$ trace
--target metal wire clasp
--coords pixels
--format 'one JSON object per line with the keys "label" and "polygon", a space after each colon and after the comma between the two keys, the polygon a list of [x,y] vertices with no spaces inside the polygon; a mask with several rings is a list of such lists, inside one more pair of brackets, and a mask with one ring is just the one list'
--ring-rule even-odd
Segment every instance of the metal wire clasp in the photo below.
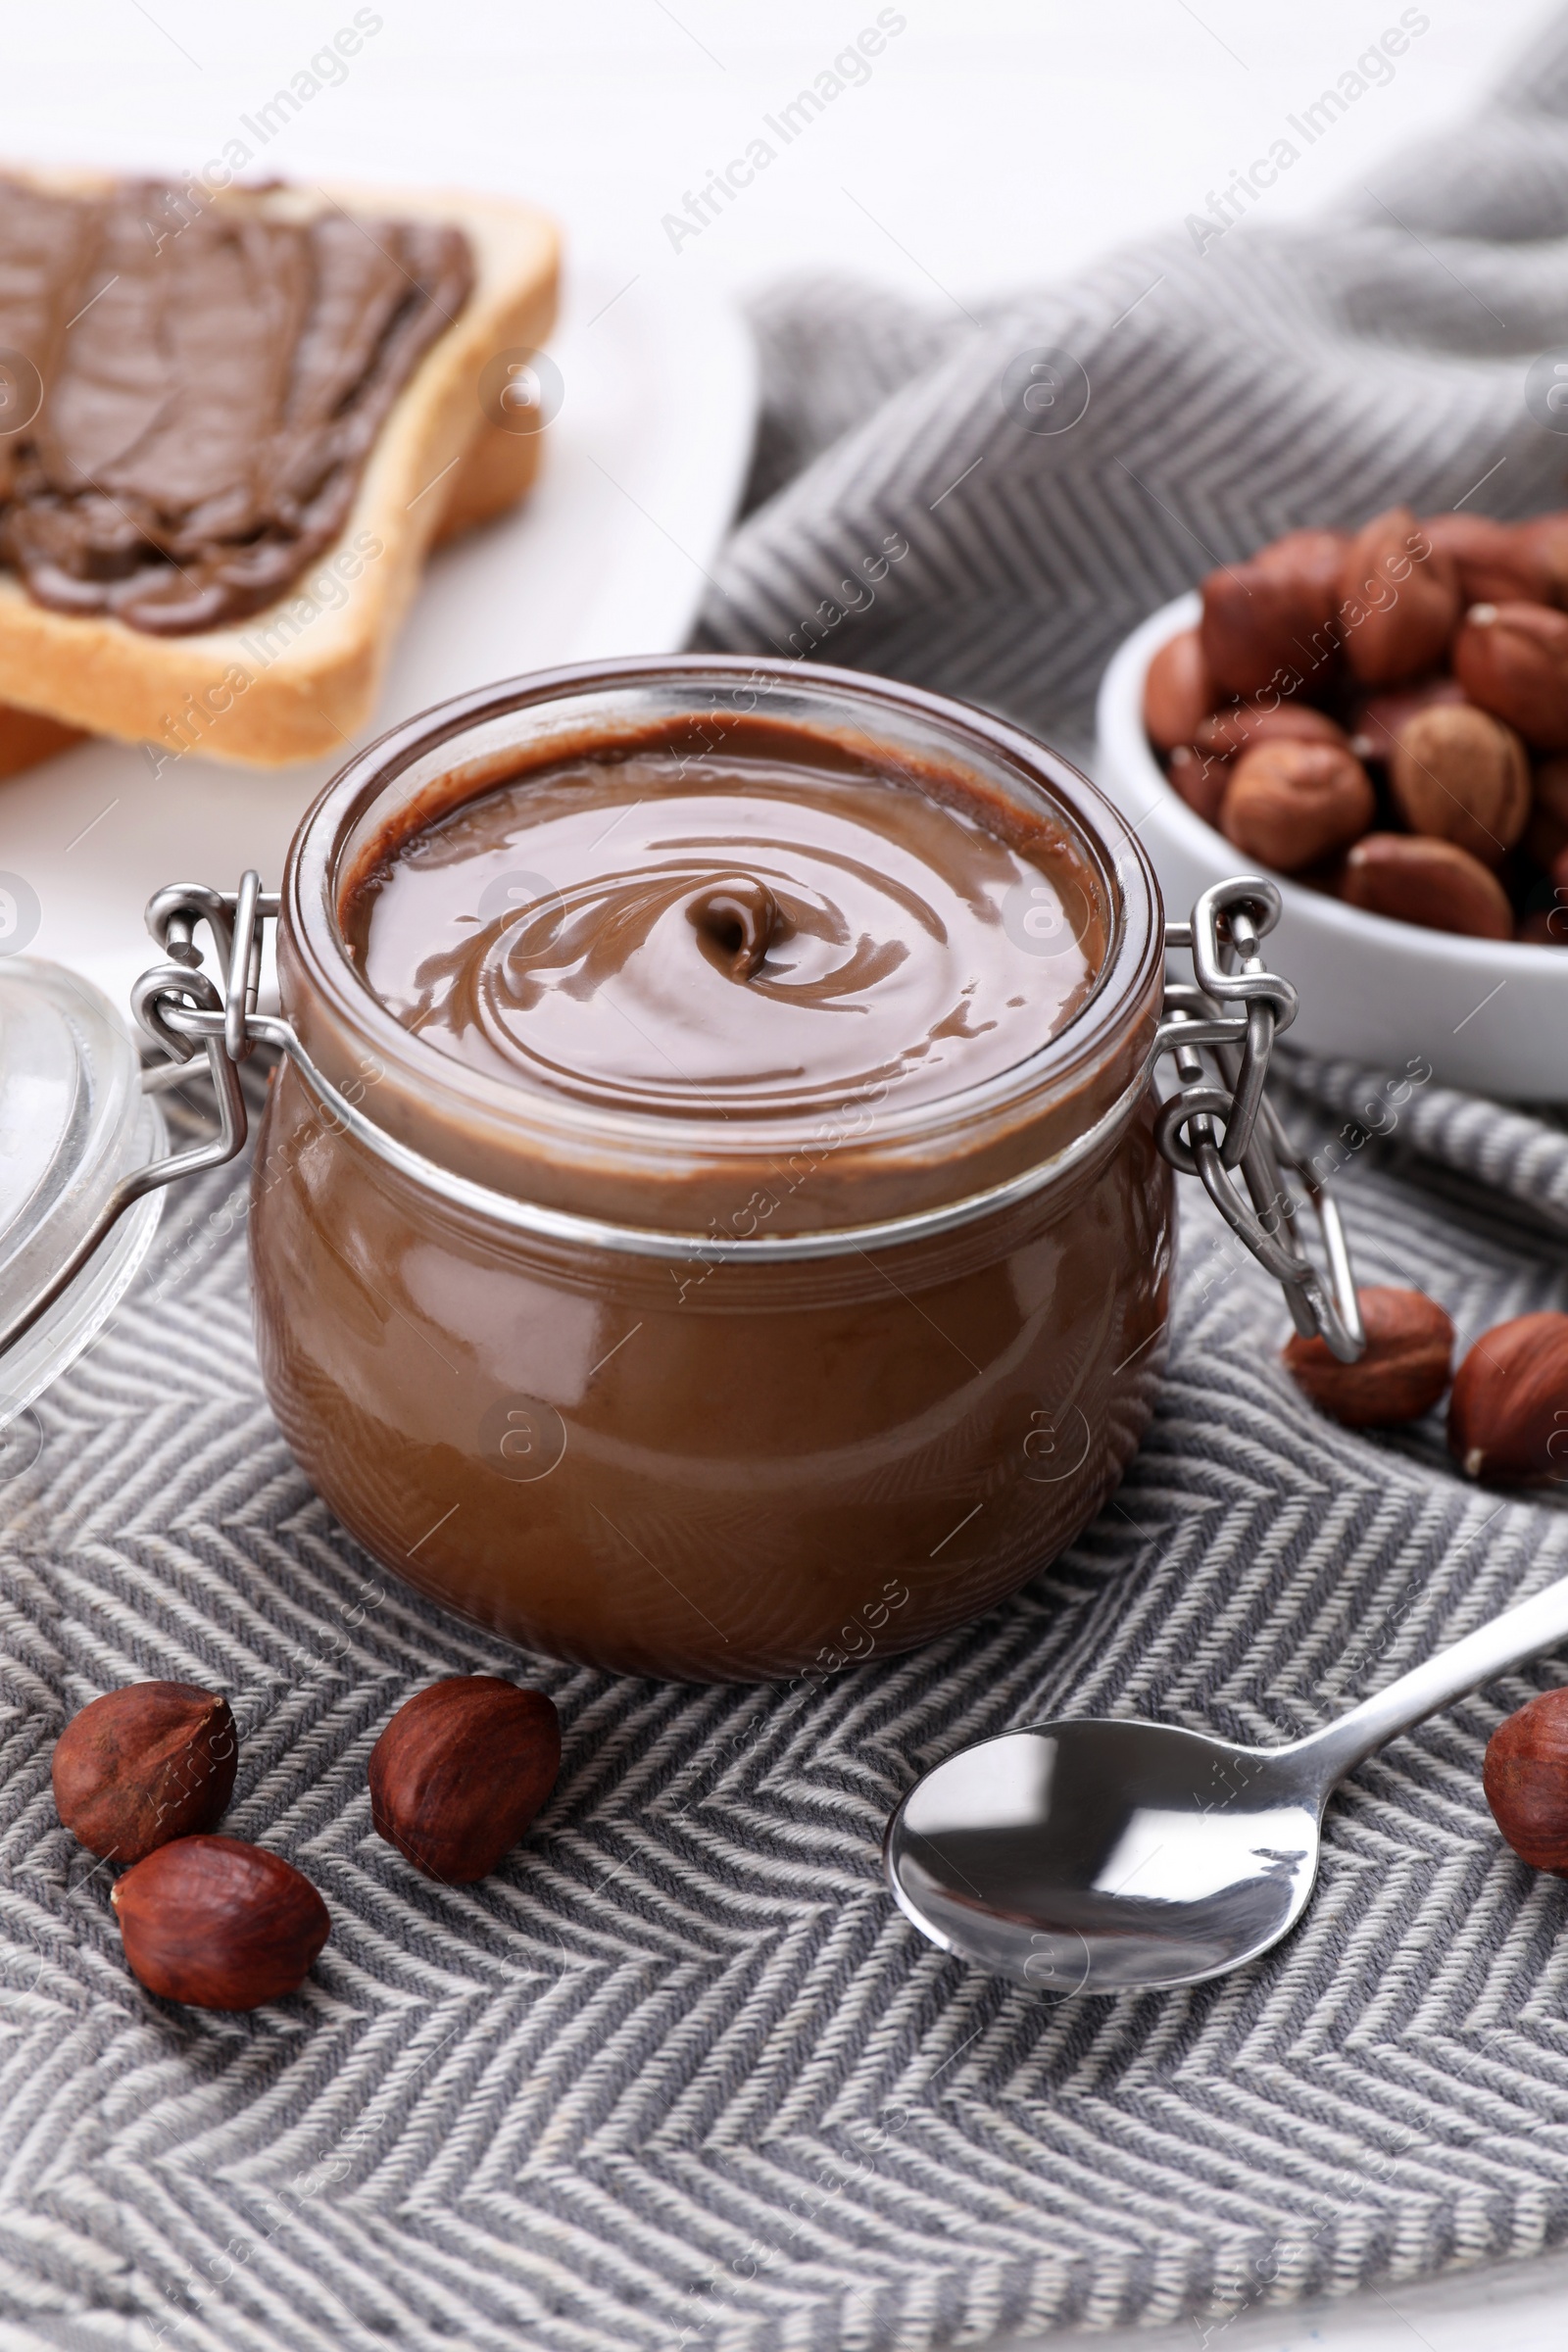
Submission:
{"label": "metal wire clasp", "polygon": [[[1189,948],[1197,985],[1167,981],[1154,1056],[1171,1055],[1181,1086],[1159,1104],[1154,1133],[1160,1152],[1181,1172],[1197,1175],[1228,1224],[1283,1289],[1298,1332],[1322,1338],[1339,1361],[1355,1361],[1366,1347],[1348,1244],[1328,1184],[1293,1146],[1264,1090],[1273,1039],[1295,1019],[1298,1002],[1291,984],[1264,967],[1258,945],[1278,921],[1282,904],[1276,886],[1259,876],[1243,876],[1210,887],[1196,903],[1190,922],[1166,924],[1166,948]],[[1301,1247],[1296,1222],[1302,1204],[1285,1178],[1288,1169],[1315,1212],[1328,1280]],[[1219,1068],[1217,1084],[1204,1065],[1205,1053]],[[1239,1168],[1248,1198],[1244,1199],[1232,1176]]]}

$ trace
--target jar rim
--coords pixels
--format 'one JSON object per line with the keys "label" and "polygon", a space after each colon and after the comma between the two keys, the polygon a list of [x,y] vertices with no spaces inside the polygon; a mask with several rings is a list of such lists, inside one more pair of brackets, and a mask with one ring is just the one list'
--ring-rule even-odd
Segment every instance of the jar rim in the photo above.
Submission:
{"label": "jar rim", "polygon": [[[375,1065],[374,1101],[361,1103],[365,1119],[420,1159],[492,1191],[643,1229],[689,1232],[705,1194],[693,1171],[710,1169],[716,1197],[732,1196],[749,1171],[798,1156],[822,1114],[771,1118],[741,1133],[723,1119],[541,1100],[417,1037],[377,997],[350,951],[341,913],[357,861],[399,805],[439,814],[489,787],[483,779],[464,789],[461,763],[490,730],[504,759],[508,722],[521,722],[509,772],[526,764],[529,726],[576,723],[617,704],[667,705],[685,715],[750,712],[846,725],[891,760],[914,742],[1006,790],[1061,827],[1101,893],[1106,943],[1086,998],[1053,1035],[1004,1070],[917,1102],[875,1109],[860,1131],[830,1144],[833,1182],[811,1167],[810,1201],[788,1203],[778,1231],[851,1228],[882,1222],[885,1214],[981,1196],[1034,1165],[1055,1160],[1128,1094],[1131,1076],[1146,1065],[1157,1016],[1164,927],[1157,883],[1140,839],[1097,786],[1052,749],[994,714],[920,687],[834,666],[691,653],[595,662],[539,671],[473,690],[404,721],[348,760],[300,822],[290,850],[281,898],[279,971],[285,1010],[309,1058],[323,1072]],[[1036,1134],[1010,1152],[1006,1131],[1026,1108]],[[662,1180],[685,1200],[647,1202]],[[853,1089],[842,1108],[861,1108]]]}

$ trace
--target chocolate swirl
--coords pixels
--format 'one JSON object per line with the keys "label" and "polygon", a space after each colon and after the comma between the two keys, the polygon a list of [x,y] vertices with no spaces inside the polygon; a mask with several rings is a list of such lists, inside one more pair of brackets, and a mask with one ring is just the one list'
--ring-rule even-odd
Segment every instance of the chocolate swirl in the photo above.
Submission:
{"label": "chocolate swirl", "polygon": [[491,1074],[605,1107],[676,1115],[762,1117],[806,1114],[889,1086],[906,1102],[950,1095],[1016,1064],[1059,1030],[1094,981],[1090,908],[1082,882],[1057,855],[1032,858],[986,827],[979,811],[872,774],[732,755],[695,767],[651,757],[568,762],[498,785],[411,835],[368,876],[345,915],[368,983],[399,1019],[442,1050]]}

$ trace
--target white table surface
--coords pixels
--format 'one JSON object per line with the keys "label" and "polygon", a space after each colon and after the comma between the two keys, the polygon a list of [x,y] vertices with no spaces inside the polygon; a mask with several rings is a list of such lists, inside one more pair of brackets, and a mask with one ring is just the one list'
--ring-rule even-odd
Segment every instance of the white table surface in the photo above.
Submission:
{"label": "white table surface", "polygon": [[[1120,241],[1199,209],[1399,17],[1401,0],[912,0],[865,83],[845,91],[717,219],[675,250],[662,221],[878,17],[877,0],[799,0],[765,12],[751,0],[606,0],[572,11],[513,0],[381,0],[377,24],[338,84],[322,88],[255,155],[258,166],[286,174],[460,182],[528,195],[559,214],[574,257],[645,297],[689,286],[740,290],[782,270],[852,270],[938,303],[1076,269]],[[267,8],[216,10],[201,0],[77,0],[10,15],[0,94],[0,153],[9,158],[190,171],[218,153],[356,16],[352,0],[270,0]],[[1560,2352],[1568,2328],[1568,2261],[1512,2266],[1319,2309],[1242,2317],[1207,2339],[1228,2352]],[[1430,21],[1386,86],[1371,90],[1269,193],[1270,218],[1303,214],[1360,181],[1378,159],[1461,113],[1549,10],[1539,0],[1427,0]],[[1195,2347],[1201,2330],[1085,2340],[1153,2352]]]}
{"label": "white table surface", "polygon": [[[381,23],[336,87],[322,88],[257,156],[282,173],[448,180],[529,194],[558,211],[574,245],[655,284],[705,276],[728,288],[787,270],[824,266],[869,273],[936,301],[1071,270],[1121,240],[1198,209],[1400,17],[1401,0],[899,0],[906,22],[859,87],[847,90],[705,231],[673,252],[661,220],[877,18],[881,0],[604,0],[573,10],[527,0],[380,0]],[[70,6],[9,10],[0,96],[0,151],[19,158],[193,169],[220,150],[355,15],[355,0],[270,0],[267,8],[213,9],[208,0],[70,0]],[[1305,212],[1357,181],[1377,158],[1462,112],[1549,8],[1543,0],[1425,0],[1431,27],[1411,44],[1388,86],[1371,90],[1283,176],[1266,200],[1274,218]]]}

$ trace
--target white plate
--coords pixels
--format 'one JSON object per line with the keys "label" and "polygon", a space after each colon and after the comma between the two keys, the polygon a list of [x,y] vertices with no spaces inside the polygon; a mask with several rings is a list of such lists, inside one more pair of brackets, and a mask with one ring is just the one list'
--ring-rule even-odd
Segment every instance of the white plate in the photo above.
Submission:
{"label": "white plate", "polygon": [[[1464,938],[1393,921],[1281,879],[1284,911],[1268,952],[1273,966],[1298,987],[1301,1004],[1291,1040],[1314,1052],[1395,1068],[1424,1057],[1441,1083],[1513,1100],[1568,1101],[1568,950]],[[1096,778],[1145,843],[1154,863],[1170,915],[1184,919],[1200,891],[1248,864],[1236,849],[1193,811],[1171,788],[1149,745],[1141,718],[1145,673],[1155,649],[1199,618],[1200,597],[1191,593],[1154,613],[1123,643],[1106,669],[1099,697]]]}
{"label": "white plate", "polygon": [[[393,655],[380,706],[355,746],[415,711],[472,686],[559,662],[680,648],[690,633],[712,562],[743,488],[755,423],[757,370],[750,336],[735,310],[697,289],[681,298],[591,277],[569,286],[552,352],[565,387],[535,489],[521,509],[435,555]],[[250,864],[275,889],[297,820],[349,752],[283,770],[245,770],[190,756],[155,774],[147,753],[101,740],[0,785],[0,869],[28,883],[42,912],[29,952],[80,970],[122,1006],[131,983],[157,956],[141,921],[147,898],[169,881],[197,880],[231,889]]]}

